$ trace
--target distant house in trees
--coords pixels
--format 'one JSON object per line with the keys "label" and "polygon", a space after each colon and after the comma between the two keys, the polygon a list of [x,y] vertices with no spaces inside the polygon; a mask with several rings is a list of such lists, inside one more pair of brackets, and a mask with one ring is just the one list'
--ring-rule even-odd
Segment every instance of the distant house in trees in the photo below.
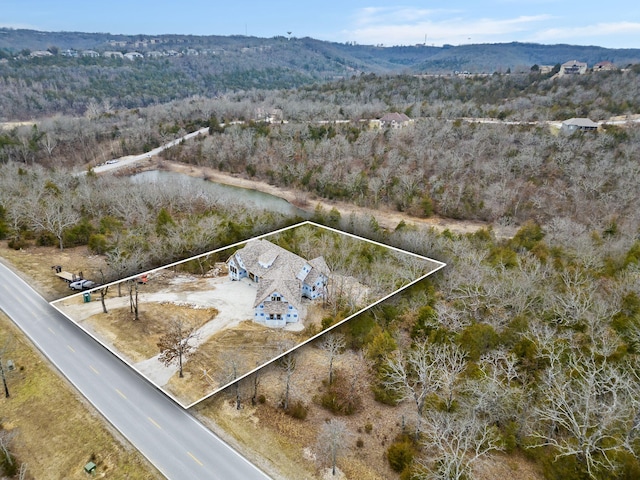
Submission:
{"label": "distant house in trees", "polygon": [[255,111],[255,117],[256,121],[270,123],[270,124],[281,123],[283,122],[284,118],[283,110],[278,108],[267,109],[262,107],[258,107]]}
{"label": "distant house in trees", "polygon": [[97,51],[91,50],[83,50],[81,53],[82,57],[96,58],[100,56],[100,55]]}
{"label": "distant house in trees", "polygon": [[608,61],[603,61],[598,63],[593,66],[593,70],[594,72],[605,71],[610,71],[617,70],[617,68],[612,62]]}
{"label": "distant house in trees", "polygon": [[561,75],[574,75],[585,74],[587,71],[587,67],[588,67],[587,63],[581,62],[577,60],[572,60],[562,64],[559,73]]}
{"label": "distant house in trees", "polygon": [[30,57],[33,58],[37,58],[53,56],[53,55],[51,52],[47,51],[34,51],[30,53]]}
{"label": "distant house in trees", "polygon": [[145,57],[140,53],[138,52],[133,51],[135,52],[129,52],[124,54],[124,57],[132,61],[137,59],[141,59]]}
{"label": "distant house in trees", "polygon": [[598,127],[598,124],[587,118],[572,118],[562,122],[561,131],[568,133],[572,133],[576,131],[596,131]]}
{"label": "distant house in trees", "polygon": [[275,327],[298,322],[307,314],[302,302],[302,296],[314,300],[325,297],[329,270],[322,256],[309,261],[266,240],[255,240],[247,243],[245,247],[235,252],[227,261],[229,275],[232,280],[241,280],[245,278],[257,284],[257,291],[254,306],[254,322]]}
{"label": "distant house in trees", "polygon": [[379,119],[380,126],[384,128],[401,128],[407,126],[414,121],[404,113],[393,112],[391,113],[386,113],[383,117]]}
{"label": "distant house in trees", "polygon": [[103,53],[103,57],[108,58],[124,58],[123,54],[121,52],[115,51],[106,51]]}

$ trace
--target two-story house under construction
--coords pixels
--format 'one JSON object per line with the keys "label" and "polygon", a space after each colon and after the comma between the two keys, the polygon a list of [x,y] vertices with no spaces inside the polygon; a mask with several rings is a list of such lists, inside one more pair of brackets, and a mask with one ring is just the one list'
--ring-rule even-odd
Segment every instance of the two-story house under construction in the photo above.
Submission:
{"label": "two-story house under construction", "polygon": [[300,321],[307,313],[302,303],[302,296],[313,300],[321,298],[326,295],[329,270],[322,256],[308,261],[293,253],[266,240],[249,241],[246,246],[236,251],[227,261],[229,275],[232,280],[247,278],[258,285],[254,307],[254,321],[269,326],[282,326]]}

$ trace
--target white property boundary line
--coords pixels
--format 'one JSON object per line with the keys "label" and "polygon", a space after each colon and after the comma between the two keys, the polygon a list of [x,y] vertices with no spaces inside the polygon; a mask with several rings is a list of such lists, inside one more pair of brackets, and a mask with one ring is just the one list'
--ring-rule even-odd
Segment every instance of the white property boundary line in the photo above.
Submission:
{"label": "white property boundary line", "polygon": [[[100,407],[96,404],[91,399],[80,386],[66,375],[62,369],[47,353],[46,349],[42,347],[40,343],[26,331],[5,311],[0,306],[0,310],[23,335],[28,338],[38,351],[58,373],[63,379],[76,389],[89,404],[108,424],[158,471],[163,476],[168,479],[171,477],[149,456],[139,448],[135,444],[125,432],[120,429]],[[246,462],[263,476],[268,478],[270,477],[256,465],[247,458],[216,433],[205,425],[191,414],[187,413],[186,417],[198,426],[218,439],[222,445]],[[83,328],[76,322],[50,302],[47,303],[73,323],[75,327],[80,328],[81,331],[97,341],[99,345],[118,358],[126,365],[132,367],[129,363],[125,361],[115,352],[106,346]],[[10,273],[14,275],[17,280],[22,283],[33,292],[34,296],[39,297],[45,301],[41,294],[37,291],[19,275],[6,265],[4,265]],[[175,399],[161,388],[156,389],[175,402],[179,406],[185,408],[180,402],[176,402]],[[142,378],[157,387],[153,382],[150,382],[148,378],[140,373],[136,368],[131,369]]]}
{"label": "white property boundary line", "polygon": [[[144,272],[140,273],[82,292],[71,295],[61,299],[50,302],[53,307],[97,342],[164,394],[186,410],[209,398],[228,387],[318,338],[364,312],[397,294],[445,267],[445,263],[417,254],[333,228],[318,224],[311,221],[304,221],[299,223],[264,234],[182,260],[178,261]],[[219,387],[214,391],[187,405],[184,404],[162,386],[158,385],[141,372],[118,352],[98,338],[55,305],[60,302],[88,293],[94,292],[138,277],[145,274],[151,274],[163,270],[194,260],[243,245],[251,241],[275,235],[291,229],[309,225],[362,241],[423,260],[435,263],[437,267],[424,275],[412,281],[381,298],[299,344],[267,361],[244,374]]]}

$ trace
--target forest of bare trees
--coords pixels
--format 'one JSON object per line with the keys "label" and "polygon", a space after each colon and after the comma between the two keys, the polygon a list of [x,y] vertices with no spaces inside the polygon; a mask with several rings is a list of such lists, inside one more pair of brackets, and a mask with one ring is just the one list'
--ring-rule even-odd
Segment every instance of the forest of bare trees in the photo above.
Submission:
{"label": "forest of bare trees", "polygon": [[[586,115],[602,121],[613,115],[639,113],[637,68],[628,72],[573,80],[520,80],[504,77],[462,80],[372,76],[287,92],[251,91],[215,99],[197,98],[135,110],[122,110],[97,101],[83,118],[58,117],[0,132],[0,234],[14,249],[36,244],[65,248],[82,244],[106,258],[111,279],[242,240],[295,221],[282,216],[224,204],[198,191],[176,186],[133,185],[127,177],[76,174],[110,158],[144,151],[203,125],[212,127],[210,134],[166,150],[165,159],[195,164],[296,189],[324,199],[349,201],[370,208],[391,208],[408,216],[396,229],[383,229],[368,217],[341,218],[340,213],[316,211],[315,220],[449,264],[443,271],[339,327],[337,355],[355,351],[367,364],[367,374],[348,376],[334,371],[335,356],[328,356],[326,382],[317,403],[294,388],[304,367],[301,357],[280,368],[284,403],[288,409],[325,408],[332,419],[361,407],[360,401],[343,410],[342,397],[356,398],[356,384],[379,402],[412,412],[391,435],[384,455],[399,478],[472,478],[477,464],[496,452],[524,455],[537,465],[547,479],[640,477],[640,261],[638,176],[639,124],[605,125],[597,131],[568,135],[543,124],[472,123],[457,117],[487,116],[539,121]],[[409,219],[434,215],[487,222],[487,228],[466,235],[415,228]],[[353,434],[341,423],[329,421],[319,434],[326,448],[324,462],[332,467],[348,460],[343,441]],[[375,117],[388,110],[409,111],[416,121],[402,130],[372,129],[359,119]],[[281,108],[288,123],[272,124],[251,121],[257,108]],[[513,238],[496,238],[490,225],[511,225],[518,231]],[[348,264],[336,248],[334,263]],[[321,120],[352,120],[348,123],[317,123]],[[257,381],[246,397],[256,399]],[[299,241],[295,248],[312,248]]]}

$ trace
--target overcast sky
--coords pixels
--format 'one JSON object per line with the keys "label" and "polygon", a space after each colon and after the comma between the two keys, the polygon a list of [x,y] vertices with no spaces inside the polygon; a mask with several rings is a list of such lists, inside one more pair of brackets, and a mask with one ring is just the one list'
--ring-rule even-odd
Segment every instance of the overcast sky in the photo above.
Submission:
{"label": "overcast sky", "polygon": [[244,35],[270,37],[291,33],[295,38],[308,36],[324,40],[364,44],[409,45],[425,42],[429,45],[510,42],[562,43],[620,48],[640,48],[640,0],[510,0],[422,1],[408,0],[397,2],[373,0],[262,0],[258,1],[230,0],[194,0],[181,2],[157,0],[113,0],[97,2],[93,0],[0,0],[0,27],[25,28],[48,31],[108,32],[114,34],[145,34]]}

